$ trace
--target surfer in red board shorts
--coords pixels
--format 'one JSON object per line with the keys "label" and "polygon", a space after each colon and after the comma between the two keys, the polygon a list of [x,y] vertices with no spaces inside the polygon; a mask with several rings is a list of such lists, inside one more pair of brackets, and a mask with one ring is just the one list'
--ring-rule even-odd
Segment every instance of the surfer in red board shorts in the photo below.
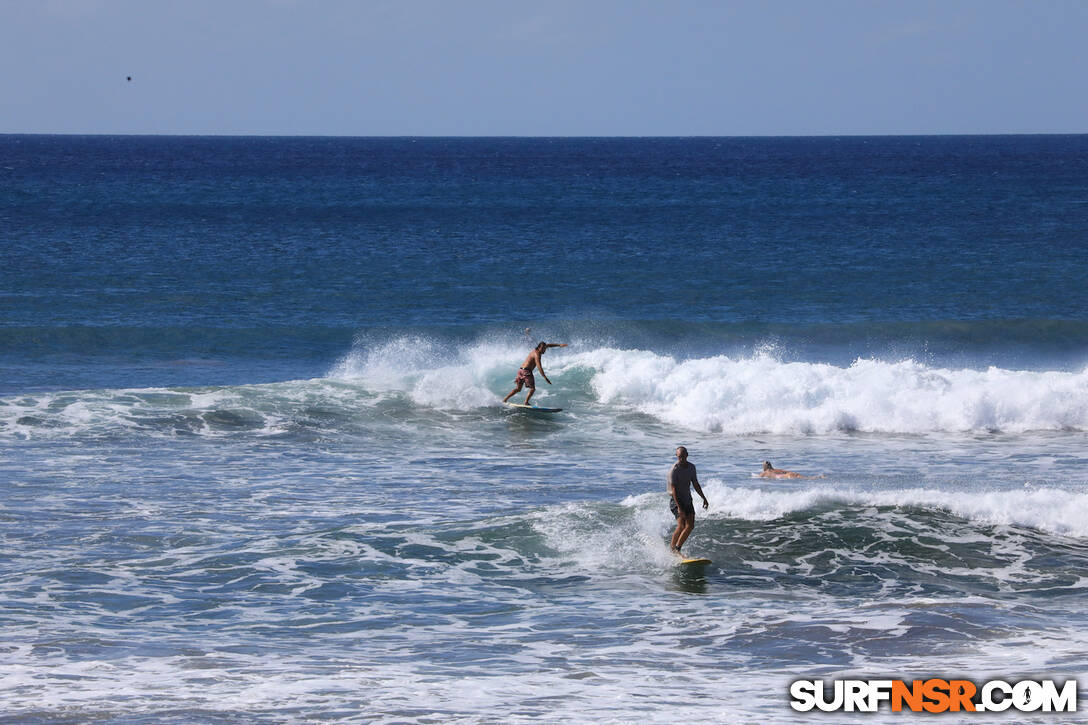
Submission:
{"label": "surfer in red board shorts", "polygon": [[528,387],[528,392],[523,404],[527,405],[535,392],[535,386],[534,369],[538,369],[548,384],[552,384],[550,380],[545,373],[542,366],[541,355],[550,347],[567,347],[566,343],[547,343],[542,341],[530,352],[517,374],[515,381],[516,387],[503,399],[504,403],[517,393],[521,391],[523,387]]}

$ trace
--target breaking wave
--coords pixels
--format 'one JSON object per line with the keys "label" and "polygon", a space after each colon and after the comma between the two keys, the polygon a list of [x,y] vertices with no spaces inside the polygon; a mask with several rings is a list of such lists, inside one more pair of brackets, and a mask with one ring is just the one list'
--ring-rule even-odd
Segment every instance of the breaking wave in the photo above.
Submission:
{"label": "breaking wave", "polygon": [[[557,404],[581,416],[597,416],[604,420],[632,412],[686,430],[737,436],[760,434],[819,435],[847,432],[907,435],[1088,430],[1088,369],[1073,371],[953,368],[931,366],[915,360],[857,359],[850,365],[784,360],[773,350],[740,357],[721,355],[685,359],[647,350],[628,350],[577,343],[549,354],[544,363],[554,386],[540,379],[536,401]],[[275,434],[316,423],[324,431],[346,421],[351,426],[366,424],[367,418],[412,417],[421,410],[483,414],[499,406],[525,353],[525,344],[485,341],[459,345],[414,337],[354,348],[323,379],[205,388],[158,388],[37,393],[0,397],[0,434],[34,435],[104,429],[152,429],[186,433],[232,433]]]}

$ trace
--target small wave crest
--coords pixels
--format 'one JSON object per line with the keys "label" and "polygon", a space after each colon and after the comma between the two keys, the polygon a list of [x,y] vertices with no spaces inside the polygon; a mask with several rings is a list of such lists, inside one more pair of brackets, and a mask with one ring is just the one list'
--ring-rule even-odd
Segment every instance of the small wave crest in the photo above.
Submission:
{"label": "small wave crest", "polygon": [[0,436],[29,439],[76,435],[98,437],[129,433],[144,435],[173,437],[191,435],[213,437],[233,435],[272,436],[296,432],[305,429],[317,430],[353,418],[355,408],[366,406],[369,401],[358,391],[326,381],[318,380],[270,384],[213,388],[160,388],[76,391],[32,394],[0,398]]}
{"label": "small wave crest", "polygon": [[[772,490],[728,486],[717,480],[704,485],[711,503],[709,511],[698,511],[696,529],[685,551],[712,559],[715,572],[738,586],[752,586],[763,591],[778,588],[794,593],[802,586],[841,596],[897,597],[906,595],[967,596],[1000,592],[1050,597],[1088,587],[1088,558],[1081,543],[1088,534],[1088,495],[1049,488],[975,492],[920,488],[891,491],[839,490],[807,487],[799,490]],[[670,570],[675,562],[666,545],[674,524],[661,493],[632,495],[618,504],[551,506],[536,513],[532,523],[561,570],[605,571],[612,577],[626,573]]]}
{"label": "small wave crest", "polygon": [[[1065,536],[1088,537],[1088,493],[1077,493],[1049,487],[1029,488],[1014,490],[988,490],[974,491],[915,488],[895,490],[841,490],[825,486],[773,491],[752,487],[730,487],[712,481],[706,488],[712,501],[711,516],[741,519],[749,521],[768,521],[824,507],[840,508],[880,507],[911,508],[927,511],[943,511],[982,526],[1020,526]],[[631,502],[642,499],[636,496]]]}
{"label": "small wave crest", "polygon": [[[107,435],[128,431],[140,434],[213,436],[235,434],[262,436],[287,434],[316,435],[337,431],[359,431],[378,421],[386,423],[408,420],[416,409],[460,411],[496,406],[511,384],[517,363],[524,357],[526,344],[514,346],[495,341],[460,344],[422,337],[397,337],[373,345],[358,343],[324,378],[256,384],[194,388],[147,388],[59,391],[0,397],[0,436],[35,438],[72,434]],[[537,401],[548,397],[548,391],[539,391]]]}

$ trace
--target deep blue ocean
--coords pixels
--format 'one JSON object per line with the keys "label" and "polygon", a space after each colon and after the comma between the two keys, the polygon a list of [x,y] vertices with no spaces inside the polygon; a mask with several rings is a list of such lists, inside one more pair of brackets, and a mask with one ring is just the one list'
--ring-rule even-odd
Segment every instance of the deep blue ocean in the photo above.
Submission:
{"label": "deep blue ocean", "polygon": [[[809,719],[788,707],[788,685],[795,677],[1081,679],[1088,670],[1088,136],[531,139],[0,136],[0,719],[13,722],[236,723],[790,722]],[[664,483],[677,444],[687,445],[710,502],[685,550],[713,560],[704,570],[678,569],[665,545],[672,526]],[[501,406],[521,361],[538,340],[569,344],[546,352],[535,403],[565,408],[550,417]],[[758,479],[763,460],[819,479]],[[886,712],[866,722],[914,717]]]}

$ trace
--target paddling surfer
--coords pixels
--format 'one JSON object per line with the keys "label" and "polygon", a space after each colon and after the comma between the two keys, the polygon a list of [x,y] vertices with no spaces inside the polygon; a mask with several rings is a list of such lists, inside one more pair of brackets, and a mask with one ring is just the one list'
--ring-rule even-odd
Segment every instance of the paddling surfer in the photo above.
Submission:
{"label": "paddling surfer", "polygon": [[758,475],[765,478],[786,479],[821,478],[824,476],[807,476],[791,471],[774,468],[770,461],[763,461],[762,472]]}
{"label": "paddling surfer", "polygon": [[681,548],[693,530],[695,523],[695,511],[691,494],[692,486],[702,499],[704,510],[708,509],[709,504],[698,482],[695,466],[688,461],[688,451],[683,445],[676,448],[677,461],[668,472],[667,481],[667,488],[670,498],[670,510],[676,518],[677,525],[671,539],[671,551],[682,558]]}
{"label": "paddling surfer", "polygon": [[515,381],[515,387],[503,400],[503,404],[525,387],[529,388],[524,403],[527,406],[535,391],[534,369],[538,369],[541,375],[549,385],[552,384],[543,369],[541,357],[549,347],[566,347],[567,343],[548,343],[541,341],[529,354],[518,372]]}

